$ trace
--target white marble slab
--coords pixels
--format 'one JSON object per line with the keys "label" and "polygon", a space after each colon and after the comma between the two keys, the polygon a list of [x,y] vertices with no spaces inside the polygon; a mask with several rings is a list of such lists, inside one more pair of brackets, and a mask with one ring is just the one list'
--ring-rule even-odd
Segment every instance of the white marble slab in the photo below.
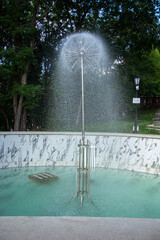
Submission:
{"label": "white marble slab", "polygon": [[[80,133],[35,133],[23,133],[25,132],[13,133],[4,132],[0,134],[0,168],[31,166],[51,166],[55,165],[60,166],[74,166],[76,157],[78,150],[78,144],[81,137]],[[138,171],[156,174],[160,174],[160,138],[157,136],[140,135],[118,134],[88,133],[86,138],[90,141],[91,145],[95,145],[96,166],[110,168],[124,169],[129,170]]]}

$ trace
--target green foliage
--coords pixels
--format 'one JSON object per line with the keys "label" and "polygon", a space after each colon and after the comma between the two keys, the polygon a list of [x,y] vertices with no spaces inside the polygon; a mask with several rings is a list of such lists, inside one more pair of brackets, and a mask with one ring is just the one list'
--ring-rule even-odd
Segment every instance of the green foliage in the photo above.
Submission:
{"label": "green foliage", "polygon": [[26,66],[26,65],[29,61],[30,63],[34,62],[34,56],[32,51],[29,47],[25,46],[18,50],[18,52],[14,49],[16,48],[10,48],[0,51],[1,64],[0,67],[2,74],[3,77],[7,74],[8,77],[12,75],[15,75],[15,71],[17,74],[17,68],[20,72],[20,70],[25,70]]}
{"label": "green foliage", "polygon": [[148,96],[155,96],[160,95],[160,53],[158,49],[153,47],[149,54],[146,54],[143,56],[141,64],[139,66],[139,72],[141,72],[141,94]]}
{"label": "green foliage", "polygon": [[156,48],[157,49],[152,49],[152,50],[149,56],[149,59],[148,59],[151,65],[153,73],[155,73],[155,78],[159,78],[157,79],[160,80],[160,53],[158,49]]}
{"label": "green foliage", "polygon": [[21,48],[15,55],[15,64],[17,67],[18,68],[21,70],[25,70],[26,66],[26,65],[28,62],[31,63],[33,62],[34,58],[33,52],[30,47],[25,46]]}
{"label": "green foliage", "polygon": [[16,95],[21,96],[21,95],[25,97],[25,102],[24,100],[23,107],[25,107],[27,109],[33,110],[34,109],[38,106],[40,98],[44,89],[43,87],[39,85],[35,85],[31,84],[23,85],[24,86],[17,84],[13,85],[10,95],[10,97],[12,97]]}

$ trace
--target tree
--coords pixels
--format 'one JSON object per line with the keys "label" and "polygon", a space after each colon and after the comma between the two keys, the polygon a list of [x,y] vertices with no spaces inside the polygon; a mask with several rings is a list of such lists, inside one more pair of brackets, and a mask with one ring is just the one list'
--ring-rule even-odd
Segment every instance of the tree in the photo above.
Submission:
{"label": "tree", "polygon": [[[27,109],[33,109],[36,104],[35,96],[41,93],[40,86],[37,86],[38,81],[36,81],[30,73],[30,69],[37,71],[37,60],[35,52],[39,45],[42,30],[41,23],[39,19],[43,17],[43,11],[48,3],[53,5],[55,3],[52,1],[46,1],[44,2],[39,0],[27,1],[18,0],[14,1],[13,0],[9,1],[3,0],[3,5],[2,3],[0,22],[1,20],[1,47],[0,52],[1,60],[0,64],[1,72],[1,81],[5,86],[8,85],[8,93],[4,95],[8,100],[12,95],[13,99],[14,119],[14,130],[25,130],[26,128]],[[40,62],[41,70],[43,65]]]}
{"label": "tree", "polygon": [[37,0],[33,2],[17,0],[15,1],[3,1],[1,12],[1,21],[2,25],[1,30],[2,35],[1,56],[1,64],[2,76],[6,75],[9,81],[12,86],[9,92],[13,97],[14,119],[14,130],[25,130],[26,126],[26,109],[24,105],[23,105],[27,96],[27,92],[32,89],[32,92],[36,91],[36,87],[27,85],[27,77],[29,66],[29,64],[33,62],[34,58],[33,54],[35,41],[36,29],[35,30],[36,22],[36,16],[37,14],[39,1]]}
{"label": "tree", "polygon": [[160,53],[158,49],[156,48],[152,48],[152,49],[148,55],[144,55],[143,60],[140,66],[138,67],[140,68],[139,70],[141,73],[141,94],[144,96],[148,96],[152,97],[159,96],[160,94]]}

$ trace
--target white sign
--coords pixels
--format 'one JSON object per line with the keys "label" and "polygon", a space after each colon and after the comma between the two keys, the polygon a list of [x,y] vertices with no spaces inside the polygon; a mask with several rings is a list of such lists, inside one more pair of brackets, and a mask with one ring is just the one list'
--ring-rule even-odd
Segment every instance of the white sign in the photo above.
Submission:
{"label": "white sign", "polygon": [[140,98],[133,98],[133,104],[140,104]]}

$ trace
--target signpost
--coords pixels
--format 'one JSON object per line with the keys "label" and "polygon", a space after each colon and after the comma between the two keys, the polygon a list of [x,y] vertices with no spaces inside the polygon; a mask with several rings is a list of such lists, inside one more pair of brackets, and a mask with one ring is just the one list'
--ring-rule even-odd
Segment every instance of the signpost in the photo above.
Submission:
{"label": "signpost", "polygon": [[136,111],[135,122],[134,131],[136,134],[139,130],[139,128],[137,124],[138,120],[137,113],[137,104],[140,104],[140,98],[138,98],[138,93],[139,87],[140,79],[141,78],[137,77],[133,80],[135,81],[136,89],[136,98],[133,98],[133,104],[136,104]]}

